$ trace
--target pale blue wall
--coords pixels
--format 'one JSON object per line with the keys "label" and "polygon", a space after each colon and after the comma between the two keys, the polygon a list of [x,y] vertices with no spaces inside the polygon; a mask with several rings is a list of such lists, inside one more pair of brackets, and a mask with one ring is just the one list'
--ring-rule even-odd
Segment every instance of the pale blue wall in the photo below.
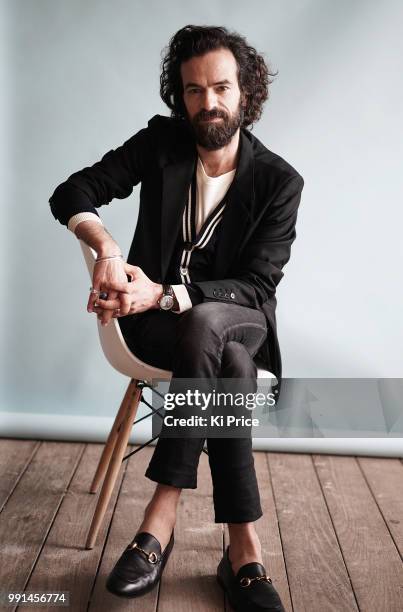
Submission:
{"label": "pale blue wall", "polygon": [[[253,131],[269,148],[283,156],[304,176],[305,186],[292,257],[278,292],[278,317],[285,376],[401,377],[402,335],[402,200],[401,193],[403,44],[400,37],[403,8],[399,2],[309,0],[284,1],[163,2],[40,0],[31,2],[11,1],[3,3],[5,64],[2,80],[6,86],[6,145],[2,152],[6,208],[2,208],[3,244],[2,273],[3,375],[1,411],[112,416],[127,382],[109,367],[99,349],[95,318],[86,312],[89,281],[76,237],[52,218],[47,201],[56,185],[77,169],[92,163],[145,125],[152,114],[169,114],[159,99],[159,66],[162,49],[176,30],[188,23],[225,25],[243,33],[279,72],[263,117]],[[137,215],[138,191],[129,198],[99,210],[110,231],[127,254]]]}

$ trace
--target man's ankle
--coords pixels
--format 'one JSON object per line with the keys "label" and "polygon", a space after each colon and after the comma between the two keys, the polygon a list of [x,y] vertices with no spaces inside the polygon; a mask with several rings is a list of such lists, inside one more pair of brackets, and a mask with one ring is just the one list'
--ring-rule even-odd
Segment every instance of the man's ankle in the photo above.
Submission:
{"label": "man's ankle", "polygon": [[259,538],[255,528],[254,523],[228,523],[228,529],[230,537],[238,539],[244,539],[254,541],[259,541]]}
{"label": "man's ankle", "polygon": [[172,525],[176,523],[177,511],[176,506],[170,505],[167,506],[159,503],[152,503],[152,499],[144,510],[143,521],[152,519],[151,520]]}

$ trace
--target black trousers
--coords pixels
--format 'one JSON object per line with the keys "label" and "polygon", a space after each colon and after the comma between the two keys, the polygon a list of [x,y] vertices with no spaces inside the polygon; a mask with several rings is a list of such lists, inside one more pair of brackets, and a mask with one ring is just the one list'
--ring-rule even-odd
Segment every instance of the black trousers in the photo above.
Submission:
{"label": "black trousers", "polygon": [[[257,310],[237,305],[214,302],[203,302],[180,314],[151,310],[118,319],[124,337],[130,349],[142,360],[151,365],[172,371],[172,385],[176,378],[236,378],[249,379],[255,391],[257,370],[253,359],[268,334],[264,315]],[[262,516],[261,504],[252,451],[252,438],[206,438],[213,485],[213,498],[216,523],[237,523],[255,521]],[[151,480],[181,488],[197,488],[197,469],[205,438],[165,438],[159,437],[154,452],[145,474]]]}

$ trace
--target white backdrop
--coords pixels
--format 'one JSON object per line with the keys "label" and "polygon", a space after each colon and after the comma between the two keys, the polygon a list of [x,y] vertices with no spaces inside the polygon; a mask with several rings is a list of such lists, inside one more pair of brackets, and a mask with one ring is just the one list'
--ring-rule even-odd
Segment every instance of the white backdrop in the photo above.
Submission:
{"label": "white backdrop", "polygon": [[[2,139],[3,234],[2,281],[2,393],[0,422],[6,435],[39,435],[47,423],[47,436],[103,437],[128,382],[108,366],[99,348],[95,317],[86,312],[89,282],[77,239],[51,216],[48,200],[55,187],[74,171],[91,164],[144,126],[155,113],[170,114],[159,98],[159,71],[161,52],[172,34],[187,23],[223,25],[241,32],[279,71],[262,118],[253,131],[269,149],[285,157],[304,177],[305,183],[291,259],[278,290],[278,325],[285,377],[402,377],[402,313],[402,107],[403,42],[400,35],[403,7],[399,2],[304,0],[238,2],[227,0],[206,3],[182,1],[135,3],[128,0],[80,2],[76,0],[7,1],[2,3],[3,54],[2,91],[7,93],[3,117],[6,138]],[[139,191],[136,187],[131,197],[98,209],[109,230],[127,254],[137,217]]]}

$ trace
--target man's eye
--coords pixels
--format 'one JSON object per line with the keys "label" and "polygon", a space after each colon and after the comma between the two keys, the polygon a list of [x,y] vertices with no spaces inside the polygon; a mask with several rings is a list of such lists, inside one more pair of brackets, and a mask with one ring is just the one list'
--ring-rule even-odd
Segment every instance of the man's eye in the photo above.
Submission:
{"label": "man's eye", "polygon": [[229,87],[227,86],[222,85],[224,86],[219,86],[218,89],[221,90],[225,90],[229,89]]}

